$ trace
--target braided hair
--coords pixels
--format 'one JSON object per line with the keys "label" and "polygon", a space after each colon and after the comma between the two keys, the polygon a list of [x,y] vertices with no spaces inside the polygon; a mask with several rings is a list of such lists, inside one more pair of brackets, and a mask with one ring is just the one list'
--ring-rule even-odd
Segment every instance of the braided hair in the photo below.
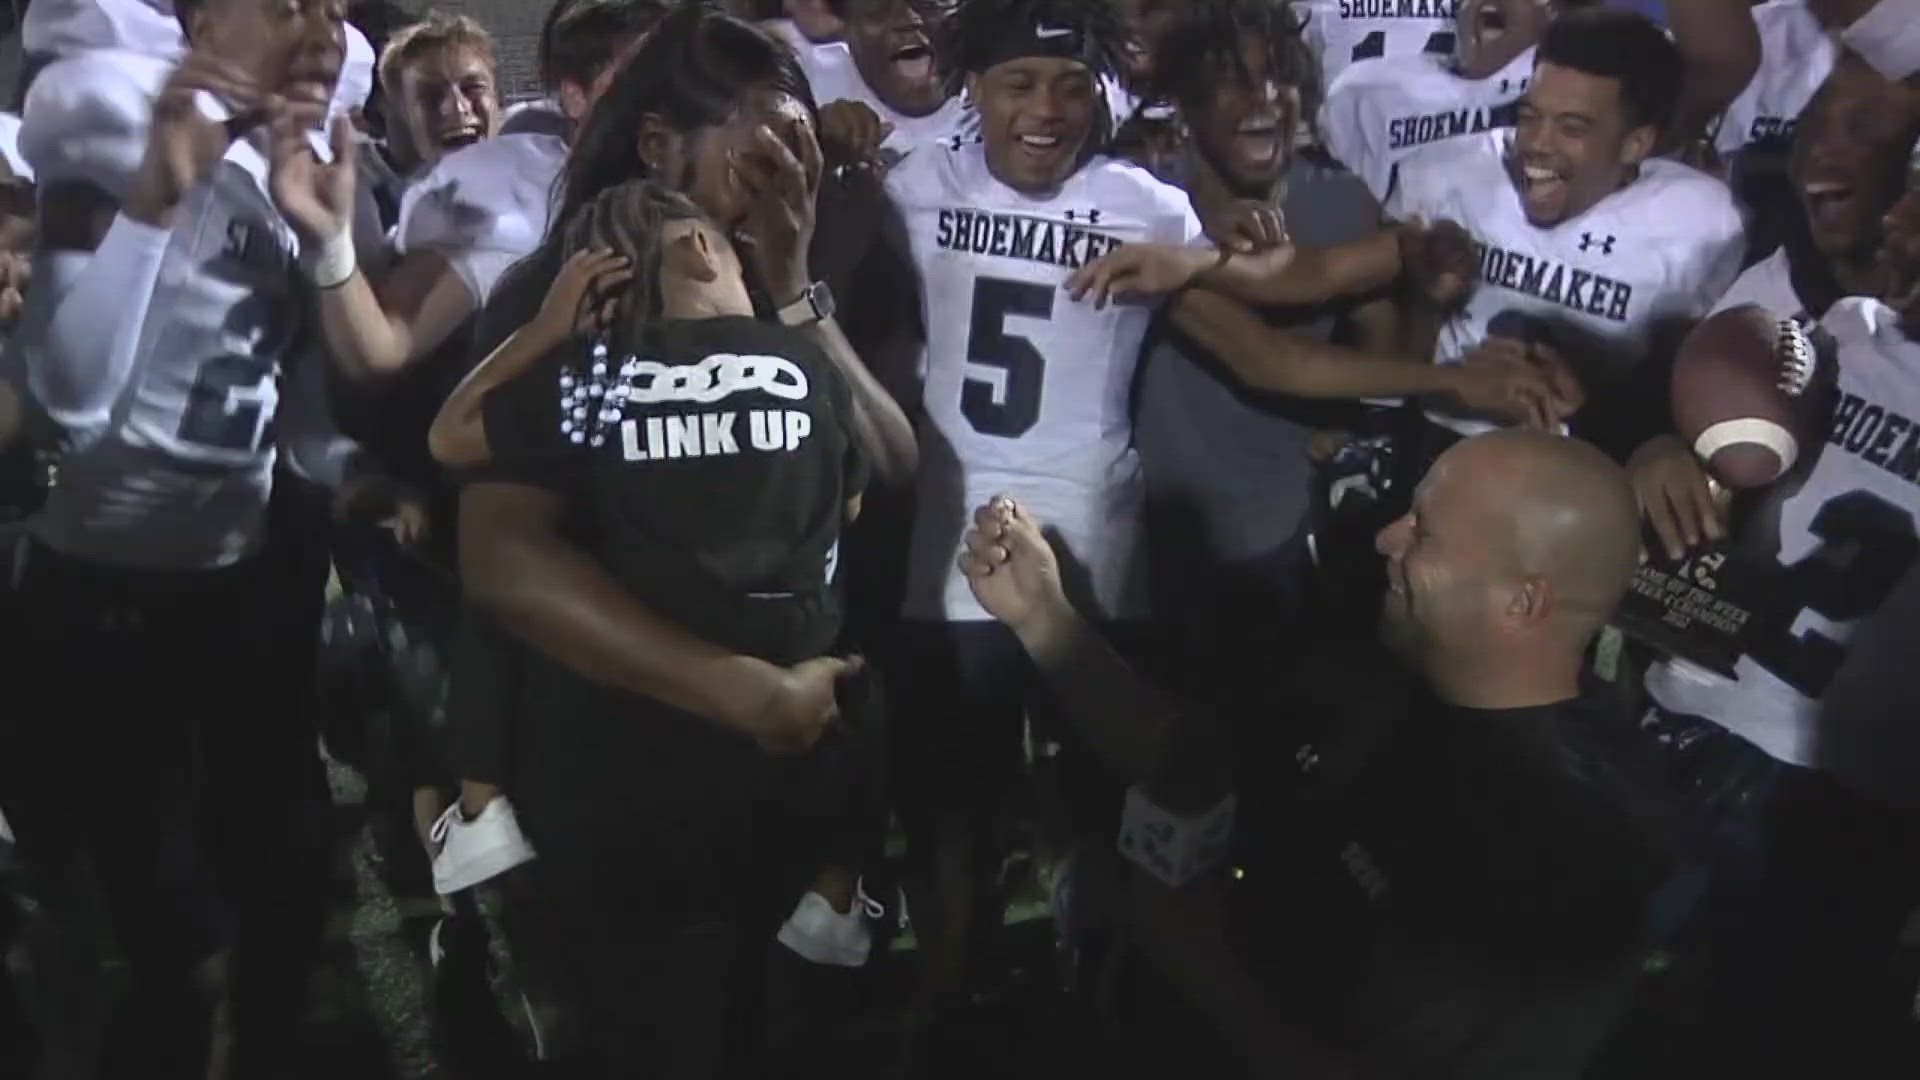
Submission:
{"label": "braided hair", "polygon": [[1241,44],[1250,38],[1264,46],[1268,70],[1277,82],[1298,89],[1304,123],[1317,116],[1320,91],[1318,67],[1302,37],[1301,25],[1288,0],[1192,0],[1182,7],[1155,46],[1148,97],[1155,104],[1177,107],[1186,112],[1207,99],[1215,85],[1217,72],[1223,63],[1243,81],[1251,82]]}
{"label": "braided hair", "polygon": [[[564,259],[586,249],[607,249],[626,257],[632,270],[616,323],[610,329],[609,346],[621,354],[636,352],[650,327],[659,321],[663,307],[660,271],[666,227],[676,221],[704,218],[704,214],[688,197],[653,180],[631,180],[606,189],[564,226],[560,252]],[[582,302],[591,305],[603,304],[609,297],[589,296]]]}

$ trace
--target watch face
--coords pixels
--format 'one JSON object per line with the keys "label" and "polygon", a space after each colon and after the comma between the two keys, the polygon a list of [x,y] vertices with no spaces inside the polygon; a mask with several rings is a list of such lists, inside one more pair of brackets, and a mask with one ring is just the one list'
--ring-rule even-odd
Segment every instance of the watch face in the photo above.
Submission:
{"label": "watch face", "polygon": [[832,317],[836,311],[834,298],[830,289],[824,282],[816,282],[811,287],[807,295],[817,317],[823,319]]}

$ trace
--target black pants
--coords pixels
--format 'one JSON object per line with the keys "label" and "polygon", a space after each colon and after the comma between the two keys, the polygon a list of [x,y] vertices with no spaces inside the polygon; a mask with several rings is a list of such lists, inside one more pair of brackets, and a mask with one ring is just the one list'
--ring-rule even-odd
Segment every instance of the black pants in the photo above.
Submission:
{"label": "black pants", "polygon": [[318,600],[299,593],[312,582],[305,552],[277,551],[216,572],[135,572],[68,559],[34,545],[7,615],[10,707],[0,712],[0,797],[15,825],[22,860],[62,860],[79,850],[93,861],[119,948],[128,962],[131,985],[106,1048],[107,1074],[151,1078],[199,1076],[207,1050],[207,992],[195,969],[218,951],[228,948],[236,1076],[267,1075],[291,1036],[324,914],[328,796],[308,702]]}

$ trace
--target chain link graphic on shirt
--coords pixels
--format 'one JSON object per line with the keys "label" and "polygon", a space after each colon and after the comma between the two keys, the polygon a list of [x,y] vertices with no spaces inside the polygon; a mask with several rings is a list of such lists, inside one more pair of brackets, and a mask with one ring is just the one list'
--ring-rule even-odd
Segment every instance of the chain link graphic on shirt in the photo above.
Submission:
{"label": "chain link graphic on shirt", "polygon": [[622,422],[628,404],[684,403],[711,404],[741,392],[759,391],[790,401],[804,401],[810,391],[806,373],[791,361],[779,356],[717,353],[695,364],[673,365],[629,356],[615,373],[604,341],[594,345],[591,363],[585,376],[572,366],[563,367],[559,376],[561,432],[574,445],[604,446],[606,430]]}

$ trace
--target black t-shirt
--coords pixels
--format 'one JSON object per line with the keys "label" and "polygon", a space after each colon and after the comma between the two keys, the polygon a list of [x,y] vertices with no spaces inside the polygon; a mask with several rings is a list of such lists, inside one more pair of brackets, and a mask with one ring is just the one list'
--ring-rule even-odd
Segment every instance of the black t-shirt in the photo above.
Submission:
{"label": "black t-shirt", "polygon": [[1304,1022],[1333,1043],[1400,1049],[1424,1076],[1575,1077],[1630,986],[1642,944],[1647,895],[1669,868],[1671,852],[1657,777],[1638,732],[1578,700],[1536,708],[1484,712],[1441,704],[1422,691],[1396,691],[1372,724],[1349,717],[1335,737],[1299,744],[1278,759],[1294,784],[1243,787],[1244,876],[1236,890],[1236,931]]}
{"label": "black t-shirt", "polygon": [[851,389],[825,352],[795,330],[747,316],[660,324],[633,357],[576,341],[484,398],[483,417],[496,462],[485,475],[545,486],[566,493],[594,541],[597,555],[629,592],[659,614],[722,646],[785,664],[823,654],[838,639],[842,614],[834,580],[847,503],[866,485],[866,465],[853,435]]}

